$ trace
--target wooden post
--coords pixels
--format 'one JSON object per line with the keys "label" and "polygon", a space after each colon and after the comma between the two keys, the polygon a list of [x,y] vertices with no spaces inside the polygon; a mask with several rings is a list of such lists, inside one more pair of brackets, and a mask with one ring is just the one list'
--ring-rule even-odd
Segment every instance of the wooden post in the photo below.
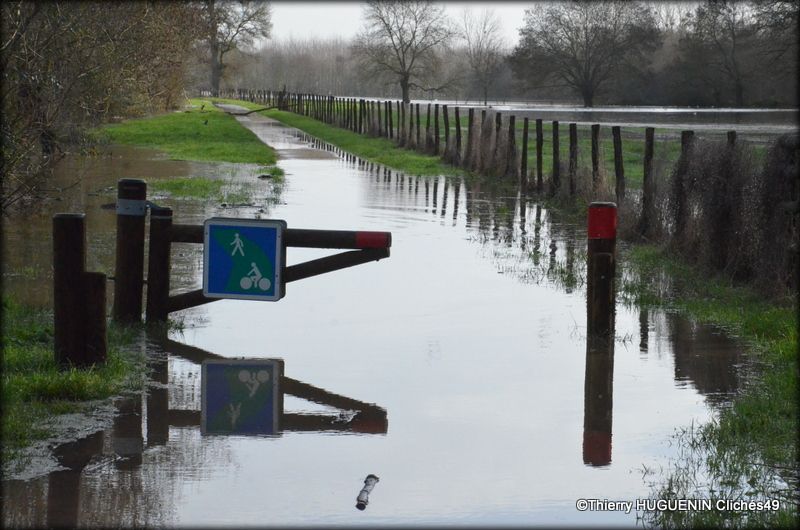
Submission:
{"label": "wooden post", "polygon": [[517,154],[515,127],[515,117],[513,114],[509,116],[508,139],[508,144],[505,168],[504,174],[506,177],[511,176],[518,176],[517,172],[518,170],[516,162]]}
{"label": "wooden post", "polygon": [[404,101],[400,106],[400,119],[398,134],[399,145],[403,147],[406,143],[406,136],[407,138],[406,129],[407,126],[405,117],[406,115],[406,104]]}
{"label": "wooden post", "polygon": [[170,268],[171,229],[173,221],[173,213],[171,208],[151,208],[148,268],[148,279],[146,317],[147,323],[164,322],[168,319],[168,302],[170,286]]}
{"label": "wooden post", "polygon": [[559,121],[553,121],[552,124],[552,174],[550,190],[551,196],[554,196],[558,191],[560,187],[560,169],[559,136]]}
{"label": "wooden post", "polygon": [[616,199],[618,204],[621,204],[625,197],[625,182],[623,156],[621,134],[620,126],[613,126],[612,131],[614,154],[615,178],[616,185],[615,190]]}
{"label": "wooden post", "polygon": [[420,103],[415,104],[416,112],[416,129],[415,133],[416,137],[416,148],[420,151],[424,151],[424,146],[421,142],[421,137],[420,114]]}
{"label": "wooden post", "polygon": [[118,183],[118,190],[116,210],[117,216],[115,283],[113,313],[114,319],[121,322],[140,322],[142,312],[144,251],[146,204],[146,182],[138,179],[120,179]]}
{"label": "wooden post", "polygon": [[502,123],[502,116],[500,112],[495,113],[495,126],[494,143],[490,165],[490,171],[494,174],[498,174],[499,157],[498,150],[499,152]]}
{"label": "wooden post", "polygon": [[675,199],[674,222],[674,232],[673,237],[679,240],[683,235],[686,219],[686,186],[685,175],[688,168],[693,140],[694,132],[690,130],[681,131],[681,152],[673,182],[673,190],[672,195]]}
{"label": "wooden post", "polygon": [[449,136],[449,117],[448,108],[447,104],[442,106],[443,121],[445,141],[444,154],[444,161],[451,161],[450,143]]}
{"label": "wooden post", "polygon": [[466,150],[463,162],[463,166],[467,168],[471,168],[473,163],[473,146],[475,138],[474,129],[474,108],[468,108],[468,120],[467,141]]}
{"label": "wooden post", "polygon": [[596,196],[600,191],[601,187],[599,165],[599,134],[600,124],[593,124],[591,127],[591,152],[592,174],[593,192]]}
{"label": "wooden post", "polygon": [[387,101],[387,105],[388,127],[388,137],[392,140],[394,137],[394,129],[393,118],[392,107],[391,102]]}
{"label": "wooden post", "polygon": [[528,173],[528,146],[529,124],[529,118],[525,117],[523,121],[522,151],[520,173],[522,190],[528,191],[529,184]]}
{"label": "wooden post", "polygon": [[543,124],[542,119],[535,119],[536,137],[536,191],[540,194],[543,190]]}
{"label": "wooden post", "polygon": [[86,334],[83,289],[86,253],[85,222],[85,214],[54,214],[53,227],[54,344],[55,362],[64,369],[71,364],[82,364],[84,354]]}
{"label": "wooden post", "polygon": [[425,151],[429,153],[433,150],[433,139],[431,135],[431,103],[428,103],[427,106],[426,120],[425,139]]}
{"label": "wooden post", "polygon": [[440,141],[439,118],[439,104],[435,104],[434,107],[434,154],[438,156],[440,153]]}
{"label": "wooden post", "polygon": [[649,127],[645,129],[645,146],[643,175],[642,211],[637,230],[640,236],[646,239],[651,236],[653,209],[654,205],[655,185],[652,174],[652,166],[654,147],[654,128]]}
{"label": "wooden post", "polygon": [[453,159],[452,163],[456,166],[460,166],[462,162],[461,151],[462,143],[462,139],[460,119],[460,110],[457,105],[455,108],[455,118],[456,136],[455,149],[453,155]]}
{"label": "wooden post", "polygon": [[106,310],[107,291],[106,287],[107,279],[105,274],[98,272],[86,272],[83,276],[83,304],[85,311],[85,355],[79,365],[86,366],[105,363],[107,356],[107,333]]}
{"label": "wooden post", "polygon": [[727,144],[730,148],[731,147],[735,146],[737,137],[737,135],[736,131],[728,131],[727,134]]}
{"label": "wooden post", "polygon": [[587,299],[587,335],[611,336],[613,332],[614,302],[615,253],[617,221],[617,209],[615,203],[605,202],[592,202],[589,207],[587,236],[588,240]]}
{"label": "wooden post", "polygon": [[569,123],[569,167],[568,171],[569,185],[569,190],[570,196],[574,196],[576,189],[576,180],[578,156],[578,148],[577,127],[576,123]]}

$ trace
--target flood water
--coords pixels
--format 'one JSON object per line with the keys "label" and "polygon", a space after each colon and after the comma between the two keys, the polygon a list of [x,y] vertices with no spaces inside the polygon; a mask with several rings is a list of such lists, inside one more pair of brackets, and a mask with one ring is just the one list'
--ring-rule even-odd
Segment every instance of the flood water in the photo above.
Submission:
{"label": "flood water", "polygon": [[[585,290],[581,282],[564,281],[559,272],[579,267],[585,256],[585,228],[564,222],[558,214],[520,196],[499,196],[479,186],[442,178],[417,178],[367,164],[276,123],[252,115],[239,119],[279,152],[286,179],[277,204],[264,199],[270,191],[259,187],[252,205],[222,209],[217,201],[150,199],[173,207],[177,223],[198,223],[211,216],[281,218],[292,228],[392,231],[390,258],[287,284],[286,297],[277,303],[223,300],[171,315],[185,326],[166,340],[147,339],[154,380],[142,394],[118,400],[120,413],[111,426],[56,452],[61,469],[29,480],[4,480],[3,523],[11,526],[73,525],[86,526],[178,525],[196,526],[343,525],[636,525],[636,513],[576,511],[577,499],[635,500],[649,495],[640,470],[666,465],[676,450],[669,441],[677,428],[707,421],[739,388],[743,358],[737,343],[715,329],[696,325],[668,313],[617,306],[615,338],[601,350],[587,342]],[[25,217],[6,220],[3,265],[6,290],[47,306],[51,298],[49,222],[54,211],[87,211],[90,270],[113,272],[114,211],[100,206],[115,199],[109,188],[121,177],[159,178],[227,172],[230,179],[254,180],[250,166],[227,168],[152,159],[152,153],[115,148],[119,157],[85,161],[82,189]],[[285,376],[386,410],[384,421],[360,423],[340,410],[287,396],[285,430],[274,436],[206,436],[200,432],[201,361],[216,356],[284,359]],[[202,284],[202,248],[198,245],[174,245],[172,278],[175,291],[197,288]],[[369,473],[380,477],[363,512],[355,509],[355,500]],[[337,251],[289,248],[287,266]]]}

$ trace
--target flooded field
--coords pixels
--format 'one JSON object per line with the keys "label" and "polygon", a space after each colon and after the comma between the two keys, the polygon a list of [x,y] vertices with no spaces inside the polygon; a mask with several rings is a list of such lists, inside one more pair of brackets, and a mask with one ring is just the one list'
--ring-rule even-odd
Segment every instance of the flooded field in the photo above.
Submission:
{"label": "flooded field", "polygon": [[[636,127],[655,127],[669,129],[684,128],[700,130],[736,130],[741,133],[760,131],[764,133],[781,134],[796,132],[800,123],[800,113],[797,109],[785,108],[779,109],[757,108],[709,108],[637,106],[599,106],[590,108],[559,104],[549,104],[518,102],[489,102],[489,106],[494,110],[513,113],[518,116],[543,119],[587,123],[607,123],[616,125]],[[434,103],[467,107],[482,107],[481,103],[470,102],[438,101]],[[428,105],[428,100],[416,100],[412,102]]]}
{"label": "flooded field", "polygon": [[[14,526],[72,525],[85,526],[182,525],[192,526],[349,525],[637,525],[637,513],[577,511],[578,499],[634,500],[649,495],[641,470],[665,466],[676,452],[669,440],[678,428],[707,421],[738,390],[744,358],[738,345],[715,329],[696,325],[671,314],[618,306],[614,340],[601,351],[587,343],[585,289],[580,281],[563,281],[584,257],[586,231],[522,196],[501,196],[462,181],[408,176],[363,162],[272,121],[252,115],[239,119],[278,151],[287,179],[276,202],[249,166],[221,166],[166,161],[149,152],[114,148],[113,156],[67,166],[59,182],[79,173],[84,177],[58,201],[28,215],[5,221],[3,272],[6,291],[45,307],[52,300],[50,217],[61,210],[87,212],[89,269],[113,273],[114,210],[101,207],[113,201],[116,179],[132,176],[150,181],[175,176],[214,176],[255,186],[248,205],[222,208],[219,201],[150,199],[174,209],[176,223],[198,223],[211,216],[281,218],[292,228],[392,231],[391,258],[287,284],[286,298],[277,303],[225,300],[171,315],[184,326],[166,339],[146,338],[153,369],[152,383],[141,394],[118,400],[114,424],[55,452],[61,469],[32,479],[4,481],[3,524]],[[341,396],[377,405],[387,413],[376,421],[295,397],[285,398],[283,431],[271,436],[204,436],[200,430],[201,361],[217,357],[282,358],[287,377]],[[173,290],[197,289],[202,283],[202,247],[196,244],[173,247]],[[356,497],[369,473],[380,477],[363,512],[355,508]],[[336,252],[289,248],[287,266]]]}

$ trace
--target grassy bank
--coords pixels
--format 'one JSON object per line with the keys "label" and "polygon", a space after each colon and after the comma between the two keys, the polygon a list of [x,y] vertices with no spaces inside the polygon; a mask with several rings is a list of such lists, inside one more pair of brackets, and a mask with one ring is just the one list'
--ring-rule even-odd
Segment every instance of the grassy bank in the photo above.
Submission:
{"label": "grassy bank", "polygon": [[171,158],[180,160],[213,161],[262,164],[266,166],[275,165],[276,155],[274,150],[259,140],[254,133],[243,127],[231,116],[217,109],[208,100],[192,99],[185,110],[158,116],[126,121],[105,126],[94,132],[96,138],[119,144],[126,144],[160,149],[169,154]]}
{"label": "grassy bank", "polygon": [[21,448],[50,435],[44,423],[46,419],[54,415],[85,410],[87,401],[106,398],[131,388],[140,388],[145,374],[145,360],[125,351],[125,346],[134,340],[136,330],[111,324],[109,328],[109,348],[107,364],[87,370],[59,370],[54,358],[53,341],[53,320],[52,311],[28,308],[4,296],[2,333],[3,341],[2,370],[2,457],[6,462],[15,457]]}
{"label": "grassy bank", "polygon": [[746,287],[735,286],[721,278],[712,278],[672,257],[666,250],[651,246],[637,246],[624,253],[621,261],[625,263],[620,292],[622,303],[674,309],[697,321],[716,324],[747,343],[756,369],[730,407],[722,410],[718,419],[706,425],[680,433],[676,439],[682,455],[663,477],[651,477],[654,497],[666,499],[695,498],[760,500],[776,499],[781,500],[782,510],[758,512],[657,512],[645,514],[645,520],[652,525],[662,527],[708,526],[731,527],[750,525],[791,526],[797,523],[798,449],[797,441],[798,423],[798,314],[795,300],[769,301]]}
{"label": "grassy bank", "polygon": [[[284,111],[268,110],[259,113],[306,132],[322,140],[335,145],[361,158],[403,171],[409,174],[423,176],[448,175],[454,176],[458,175],[467,176],[467,172],[444,162],[437,156],[427,155],[397,147],[393,141],[385,138],[372,138],[323,123],[312,118]],[[216,102],[235,104],[251,110],[263,108],[263,105],[237,100],[214,98]]]}

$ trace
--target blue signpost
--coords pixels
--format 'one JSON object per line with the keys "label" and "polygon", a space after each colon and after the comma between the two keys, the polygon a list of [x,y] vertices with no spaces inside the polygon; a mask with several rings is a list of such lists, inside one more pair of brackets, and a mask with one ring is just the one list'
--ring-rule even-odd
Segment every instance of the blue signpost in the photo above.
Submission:
{"label": "blue signpost", "polygon": [[282,405],[280,397],[280,381],[282,373],[282,359],[227,359],[225,360],[206,360],[202,362],[201,434],[275,435],[279,433],[279,419],[282,412]]}
{"label": "blue signpost", "polygon": [[204,262],[203,295],[207,297],[256,300],[276,301],[284,297],[283,280],[282,276],[285,262],[283,234],[286,229],[285,220],[267,220],[212,218],[204,222]]}

